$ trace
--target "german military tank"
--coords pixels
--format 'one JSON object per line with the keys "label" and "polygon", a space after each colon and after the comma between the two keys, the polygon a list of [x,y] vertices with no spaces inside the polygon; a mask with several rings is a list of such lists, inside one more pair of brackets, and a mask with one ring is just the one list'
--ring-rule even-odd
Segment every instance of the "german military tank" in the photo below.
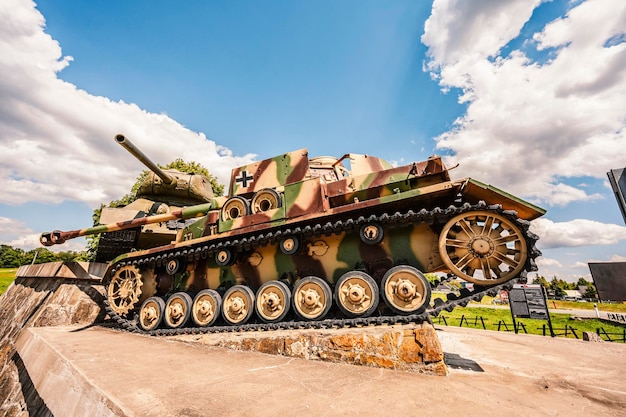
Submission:
{"label": "german military tank", "polygon": [[[156,334],[286,328],[353,326],[387,323],[421,322],[445,309],[449,311],[525,278],[528,272],[536,270],[535,258],[541,254],[535,246],[538,237],[529,231],[530,221],[546,213],[543,209],[491,186],[470,178],[452,180],[440,157],[397,167],[370,155],[348,154],[339,157],[309,157],[306,148],[232,169],[229,195],[170,212],[97,227],[66,232],[57,231],[41,234],[41,243],[48,246],[77,236],[120,230],[177,219],[190,221],[169,244],[122,254],[110,262],[105,277],[108,313],[126,329]],[[458,277],[468,284],[457,294],[431,302],[431,288],[439,282],[427,280],[427,273]]]}
{"label": "german military tank", "polygon": [[[103,225],[122,222],[126,220],[142,218],[157,214],[163,214],[177,210],[184,206],[195,205],[210,202],[215,198],[211,184],[211,179],[203,175],[193,173],[189,174],[174,170],[164,170],[154,163],[139,149],[123,135],[116,135],[115,140],[119,144],[146,166],[150,171],[141,183],[137,191],[135,200],[126,206],[120,207],[102,207],[99,223]],[[95,258],[96,262],[107,262],[124,253],[137,249],[146,249],[170,243],[175,238],[177,231],[185,226],[185,220],[174,219],[166,222],[150,223],[127,229],[102,233],[98,242]]]}

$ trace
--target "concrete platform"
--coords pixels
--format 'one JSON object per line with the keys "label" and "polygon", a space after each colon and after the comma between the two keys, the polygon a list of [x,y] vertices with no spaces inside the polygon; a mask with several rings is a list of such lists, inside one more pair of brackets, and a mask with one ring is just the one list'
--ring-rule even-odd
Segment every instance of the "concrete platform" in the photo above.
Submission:
{"label": "concrete platform", "polygon": [[15,345],[25,369],[24,379],[32,383],[51,414],[55,416],[276,416],[374,416],[403,415],[456,416],[626,416],[626,344],[597,343],[449,327],[436,327],[451,372],[447,377],[423,375],[418,373],[315,361],[233,350],[214,346],[199,339],[154,338],[129,334],[98,327],[44,327],[23,329]]}

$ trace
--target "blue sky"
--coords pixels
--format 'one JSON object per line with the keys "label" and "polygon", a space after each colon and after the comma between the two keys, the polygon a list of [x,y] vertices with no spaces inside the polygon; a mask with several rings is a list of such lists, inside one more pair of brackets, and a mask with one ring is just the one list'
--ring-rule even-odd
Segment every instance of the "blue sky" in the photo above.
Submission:
{"label": "blue sky", "polygon": [[[112,141],[115,133],[124,133],[161,164],[179,157],[200,162],[225,183],[231,167],[305,147],[314,155],[341,155],[348,152],[373,154],[403,165],[436,154],[444,155],[448,165],[461,164],[452,174],[456,178],[470,176],[524,197],[549,211],[534,227],[541,238],[540,274],[573,280],[588,275],[587,261],[626,261],[626,228],[606,179],[608,169],[625,167],[626,73],[626,6],[607,0],[415,1],[199,1],[191,2],[141,1],[46,1],[6,0],[0,7],[0,181],[0,242],[30,249],[41,231],[82,228],[90,223],[93,206],[123,196],[143,167]],[[79,249],[84,242],[79,240],[58,249]]]}
{"label": "blue sky", "polygon": [[[415,23],[426,19],[431,9],[428,2],[333,1],[219,2],[193,2],[174,5],[170,2],[118,2],[83,3],[44,1],[37,4],[47,20],[47,29],[61,45],[65,54],[75,56],[75,61],[58,76],[96,95],[132,102],[151,112],[165,113],[191,130],[201,131],[239,154],[252,152],[264,158],[282,153],[291,140],[295,146],[305,145],[313,152],[371,152],[384,136],[405,147],[400,152],[383,148],[384,157],[395,158],[415,141],[412,152],[422,159],[433,152],[433,142],[422,152],[422,145],[429,139],[449,129],[452,121],[464,111],[453,94],[441,95],[438,85],[421,69],[426,48],[419,40],[423,29]],[[249,144],[260,136],[271,139],[262,148],[252,149]]]}

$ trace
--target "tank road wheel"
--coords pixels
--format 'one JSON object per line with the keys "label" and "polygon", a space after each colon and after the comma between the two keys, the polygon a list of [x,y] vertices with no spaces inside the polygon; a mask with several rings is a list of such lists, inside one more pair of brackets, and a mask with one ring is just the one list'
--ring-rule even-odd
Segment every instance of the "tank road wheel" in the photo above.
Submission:
{"label": "tank road wheel", "polygon": [[334,296],[336,304],[343,314],[350,318],[361,317],[368,317],[375,311],[379,303],[379,294],[378,287],[373,278],[364,272],[358,271],[351,271],[341,276],[336,284]]}
{"label": "tank road wheel", "polygon": [[373,245],[378,243],[382,241],[384,235],[382,226],[376,223],[364,224],[360,229],[360,237],[363,242],[367,244]]}
{"label": "tank road wheel", "polygon": [[260,213],[264,212],[281,207],[281,202],[279,194],[273,189],[266,188],[261,190],[256,193],[252,199],[251,204],[252,213]]}
{"label": "tank road wheel", "polygon": [[450,270],[461,279],[480,285],[493,285],[505,282],[518,276],[525,266],[527,258],[527,246],[522,233],[511,221],[496,213],[481,211],[461,214],[453,218],[444,226],[439,239],[439,250],[443,261]]}
{"label": "tank road wheel", "polygon": [[138,302],[142,291],[142,286],[141,275],[139,269],[132,265],[127,265],[122,267],[115,272],[110,281],[107,292],[107,296],[111,309],[120,316],[123,316],[133,309]]}
{"label": "tank road wheel", "polygon": [[156,329],[162,321],[165,309],[165,302],[159,297],[151,297],[145,300],[140,309],[139,316],[139,325],[143,330],[148,331]]}
{"label": "tank road wheel", "polygon": [[388,307],[397,314],[407,315],[412,314],[418,314],[424,311],[429,304],[431,295],[431,291],[430,284],[423,274],[415,268],[410,266],[401,265],[392,268],[386,272],[381,281],[381,293],[384,300]]}
{"label": "tank road wheel", "polygon": [[226,221],[235,219],[250,214],[250,206],[248,202],[245,198],[238,196],[234,196],[227,200],[224,204],[221,211],[222,220]]}
{"label": "tank road wheel", "polygon": [[279,241],[279,247],[281,252],[287,255],[292,255],[296,254],[299,250],[301,245],[300,246],[300,241],[298,237],[294,236],[288,236]]}
{"label": "tank road wheel", "polygon": [[297,282],[293,289],[293,297],[292,301],[293,307],[298,316],[305,320],[320,320],[324,318],[330,309],[332,304],[332,293],[328,284],[321,278],[311,276],[302,279]]}
{"label": "tank road wheel", "polygon": [[164,317],[164,321],[167,327],[172,328],[179,328],[184,326],[188,320],[190,316],[192,304],[192,299],[187,293],[181,292],[172,294],[167,300]]}
{"label": "tank road wheel", "polygon": [[289,311],[291,303],[291,293],[289,287],[281,281],[268,281],[259,288],[256,295],[255,310],[259,318],[266,323],[273,323],[283,320]]}
{"label": "tank road wheel", "polygon": [[222,314],[226,322],[233,325],[244,324],[249,320],[254,310],[254,294],[251,289],[243,285],[235,285],[227,290],[223,297]]}
{"label": "tank road wheel", "polygon": [[191,315],[193,321],[197,326],[204,327],[214,324],[220,314],[222,303],[222,298],[216,290],[206,289],[199,292],[195,297],[193,303]]}

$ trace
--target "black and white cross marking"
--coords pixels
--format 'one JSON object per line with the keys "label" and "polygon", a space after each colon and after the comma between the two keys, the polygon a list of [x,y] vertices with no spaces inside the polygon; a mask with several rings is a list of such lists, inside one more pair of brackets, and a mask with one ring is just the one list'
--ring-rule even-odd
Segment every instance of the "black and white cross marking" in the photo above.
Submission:
{"label": "black and white cross marking", "polygon": [[247,188],[254,180],[252,175],[248,175],[247,171],[243,170],[239,175],[235,177],[235,179],[236,183],[241,183],[242,188]]}

